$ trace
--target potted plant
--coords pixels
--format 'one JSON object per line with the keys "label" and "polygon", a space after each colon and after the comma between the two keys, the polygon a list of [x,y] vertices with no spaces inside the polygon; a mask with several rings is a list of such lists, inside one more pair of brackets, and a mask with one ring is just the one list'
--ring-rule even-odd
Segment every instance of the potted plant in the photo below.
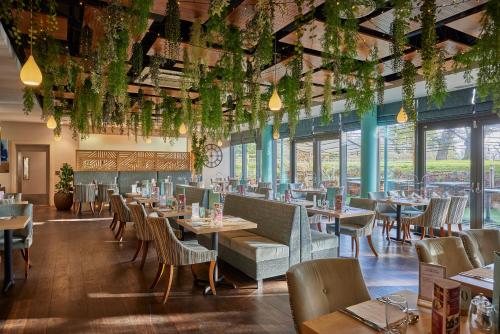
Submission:
{"label": "potted plant", "polygon": [[54,195],[54,203],[58,211],[66,211],[72,208],[73,200],[73,174],[74,176],[73,168],[68,163],[64,163],[60,169],[58,175],[60,180],[55,187],[57,191]]}

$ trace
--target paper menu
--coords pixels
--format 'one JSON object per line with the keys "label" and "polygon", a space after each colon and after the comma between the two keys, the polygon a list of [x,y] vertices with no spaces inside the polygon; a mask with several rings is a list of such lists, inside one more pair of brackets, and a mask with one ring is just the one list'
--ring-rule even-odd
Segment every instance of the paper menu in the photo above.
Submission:
{"label": "paper menu", "polygon": [[192,211],[191,214],[192,219],[199,218],[200,216],[199,211],[200,213],[200,210],[199,203],[192,203],[191,206]]}
{"label": "paper menu", "polygon": [[433,298],[434,290],[434,282],[439,279],[442,279],[446,277],[446,267],[438,265],[424,263],[420,261],[419,272],[419,300],[422,300],[432,302]]}

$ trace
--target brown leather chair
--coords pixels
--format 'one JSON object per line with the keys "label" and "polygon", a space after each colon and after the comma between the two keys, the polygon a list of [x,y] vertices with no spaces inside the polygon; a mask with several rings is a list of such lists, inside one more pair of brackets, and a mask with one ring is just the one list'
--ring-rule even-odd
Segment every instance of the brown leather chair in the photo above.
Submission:
{"label": "brown leather chair", "polygon": [[422,262],[432,264],[437,264],[446,267],[446,274],[448,278],[459,273],[473,269],[473,267],[468,257],[461,239],[458,237],[444,237],[442,238],[435,238],[417,241],[415,245],[419,261]]}
{"label": "brown leather chair", "polygon": [[291,267],[286,274],[292,313],[297,331],[302,334],[301,325],[304,321],[310,320],[337,310],[369,300],[370,296],[363,278],[358,260],[353,258],[337,258],[333,259],[321,259],[310,261],[300,263]]}
{"label": "brown leather chair", "polygon": [[465,249],[469,259],[473,266],[477,268],[488,265],[494,262],[494,251],[500,251],[500,230],[492,229],[474,229],[471,230],[460,232],[459,235],[462,240]]}

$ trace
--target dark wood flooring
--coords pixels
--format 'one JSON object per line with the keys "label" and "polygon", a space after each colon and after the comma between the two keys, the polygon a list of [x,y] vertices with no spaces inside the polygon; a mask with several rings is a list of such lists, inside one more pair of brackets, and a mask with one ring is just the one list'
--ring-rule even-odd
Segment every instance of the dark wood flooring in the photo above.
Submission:
{"label": "dark wood flooring", "polygon": [[[256,283],[231,267],[222,265],[222,272],[239,287],[233,290],[219,288],[217,296],[202,296],[202,288],[194,284],[189,267],[176,270],[170,297],[166,305],[161,304],[160,300],[165,283],[163,279],[153,292],[148,289],[154,277],[157,266],[155,251],[151,251],[143,271],[139,271],[139,261],[130,264],[136,245],[133,230],[129,228],[122,243],[117,243],[108,227],[110,221],[109,217],[97,218],[86,212],[78,217],[73,212],[61,213],[52,208],[36,206],[34,216],[34,242],[31,249],[32,265],[28,279],[24,280],[21,254],[15,253],[16,286],[6,295],[0,293],[0,333],[295,333],[289,307],[286,281],[282,279],[265,280],[263,291],[256,291]],[[373,256],[365,240],[361,240],[360,260],[365,279],[373,297],[404,289],[416,290],[418,270],[416,255],[412,246],[389,243],[381,238],[381,227],[375,230],[375,246],[379,253],[379,259]],[[352,256],[350,239],[342,237],[342,256]],[[0,275],[3,279],[3,263]]]}

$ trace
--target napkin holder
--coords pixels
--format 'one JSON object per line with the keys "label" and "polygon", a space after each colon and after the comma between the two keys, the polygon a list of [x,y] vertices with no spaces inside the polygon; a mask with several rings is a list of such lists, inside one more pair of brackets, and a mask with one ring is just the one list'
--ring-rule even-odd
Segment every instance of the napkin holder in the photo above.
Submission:
{"label": "napkin holder", "polygon": [[445,334],[460,333],[460,283],[445,279],[437,279],[434,283],[434,292],[432,308],[432,317],[431,334]]}

